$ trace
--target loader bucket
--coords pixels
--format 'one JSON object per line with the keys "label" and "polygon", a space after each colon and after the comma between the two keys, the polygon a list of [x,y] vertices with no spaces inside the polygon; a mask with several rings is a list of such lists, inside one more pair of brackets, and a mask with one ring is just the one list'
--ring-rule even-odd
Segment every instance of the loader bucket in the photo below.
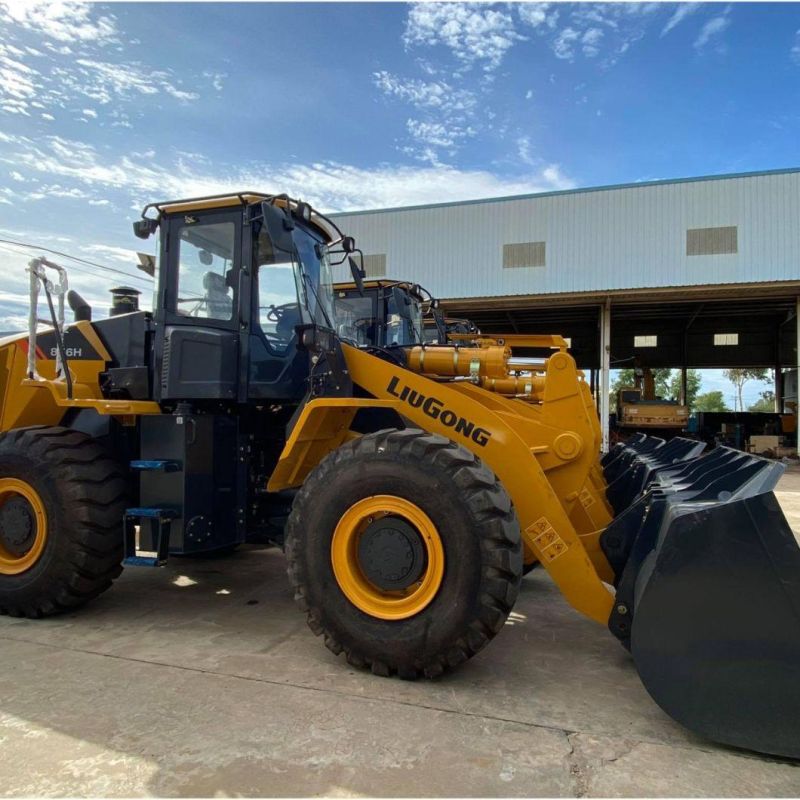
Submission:
{"label": "loader bucket", "polygon": [[616,517],[601,537],[601,545],[614,571],[617,593],[608,628],[630,649],[641,680],[655,701],[671,716],[692,731],[721,743],[781,756],[800,758],[800,549],[772,491],[783,470],[783,465],[720,446],[709,454],[659,472],[644,493]]}
{"label": "loader bucket", "polygon": [[615,513],[619,514],[633,502],[638,495],[648,486],[653,483],[661,472],[671,471],[676,465],[695,460],[705,448],[705,443],[693,440],[676,437],[660,446],[648,454],[637,454],[627,471],[620,474],[607,485],[606,495]]}

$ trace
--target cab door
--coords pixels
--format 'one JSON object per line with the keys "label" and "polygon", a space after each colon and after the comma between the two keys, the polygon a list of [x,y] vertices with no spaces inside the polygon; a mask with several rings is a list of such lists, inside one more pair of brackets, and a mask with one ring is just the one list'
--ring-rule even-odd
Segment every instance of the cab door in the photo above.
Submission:
{"label": "cab door", "polygon": [[171,214],[166,220],[166,240],[162,259],[167,268],[161,270],[157,318],[161,315],[163,324],[157,326],[159,333],[156,340],[156,397],[160,400],[236,399],[238,393],[239,325],[239,274],[242,260],[241,235],[241,209]]}

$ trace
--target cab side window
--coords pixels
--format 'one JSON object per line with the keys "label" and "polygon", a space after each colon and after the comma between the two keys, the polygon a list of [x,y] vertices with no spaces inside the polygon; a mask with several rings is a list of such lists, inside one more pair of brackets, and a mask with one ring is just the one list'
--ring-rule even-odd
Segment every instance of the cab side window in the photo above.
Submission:
{"label": "cab side window", "polygon": [[285,353],[295,336],[295,328],[301,321],[299,308],[294,265],[291,261],[283,261],[275,262],[272,247],[266,232],[262,229],[256,240],[256,250],[255,265],[257,272],[257,279],[254,286],[255,300],[257,304],[259,326],[271,351],[279,355]]}
{"label": "cab side window", "polygon": [[179,228],[178,281],[176,312],[180,315],[199,318],[230,321],[233,315],[234,301],[234,262],[236,227],[234,222],[202,223],[191,223],[187,222]]}

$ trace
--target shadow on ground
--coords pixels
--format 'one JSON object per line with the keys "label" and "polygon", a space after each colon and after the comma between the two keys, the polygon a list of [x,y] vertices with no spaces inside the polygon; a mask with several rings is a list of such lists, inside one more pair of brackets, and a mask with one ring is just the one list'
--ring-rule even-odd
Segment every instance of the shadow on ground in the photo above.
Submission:
{"label": "shadow on ground", "polygon": [[800,768],[723,748],[692,736],[667,717],[647,696],[628,656],[606,630],[569,610],[543,572],[526,577],[518,604],[505,629],[488,648],[454,674],[436,682],[387,680],[351,668],[311,634],[290,596],[282,554],[276,550],[249,548],[220,561],[173,560],[162,570],[128,570],[109,592],[79,613],[42,621],[0,619],[0,746],[0,793],[7,795],[217,796],[260,795],[495,796],[682,796],[794,796],[800,791]]}

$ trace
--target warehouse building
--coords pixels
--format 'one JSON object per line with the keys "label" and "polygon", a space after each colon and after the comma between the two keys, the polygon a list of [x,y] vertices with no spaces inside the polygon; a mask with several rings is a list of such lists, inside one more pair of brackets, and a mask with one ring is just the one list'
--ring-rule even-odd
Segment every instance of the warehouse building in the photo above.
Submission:
{"label": "warehouse building", "polygon": [[610,369],[632,365],[634,356],[647,366],[681,368],[685,393],[687,368],[769,367],[776,370],[776,410],[796,409],[800,294],[800,168],[762,172],[659,181],[453,203],[334,214],[343,231],[354,236],[364,252],[367,276],[415,280],[440,299],[449,315],[472,318],[484,332],[560,333],[568,338],[579,367],[587,371],[598,400],[607,444]]}

